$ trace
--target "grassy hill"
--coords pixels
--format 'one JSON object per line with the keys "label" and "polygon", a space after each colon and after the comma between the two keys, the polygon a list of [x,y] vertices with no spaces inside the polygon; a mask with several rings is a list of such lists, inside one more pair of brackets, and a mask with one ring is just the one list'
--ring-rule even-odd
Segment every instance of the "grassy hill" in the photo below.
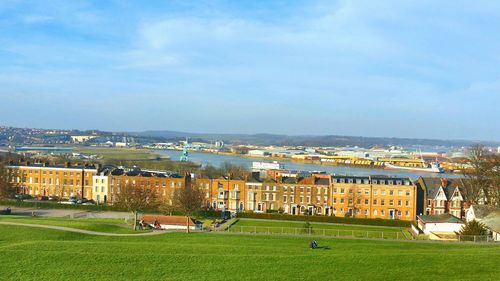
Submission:
{"label": "grassy hill", "polygon": [[336,239],[316,239],[322,248],[314,250],[308,248],[309,238],[297,237],[253,236],[201,233],[190,234],[172,233],[157,236],[131,237],[101,237],[62,231],[0,225],[0,280],[75,280],[79,279],[118,280],[130,279],[139,280],[432,280],[495,280],[500,274],[498,263],[500,259],[500,247],[496,245],[429,243]]}

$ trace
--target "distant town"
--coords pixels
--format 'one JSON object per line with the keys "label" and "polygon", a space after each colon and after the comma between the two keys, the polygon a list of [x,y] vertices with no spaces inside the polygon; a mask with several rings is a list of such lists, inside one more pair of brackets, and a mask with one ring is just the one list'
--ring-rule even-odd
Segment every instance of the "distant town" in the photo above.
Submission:
{"label": "distant town", "polygon": [[[171,132],[162,137],[158,132],[144,133],[113,133],[94,130],[90,131],[68,130],[33,129],[24,128],[0,127],[0,149],[14,151],[26,155],[41,157],[45,155],[63,155],[75,160],[86,160],[99,159],[99,154],[93,154],[91,150],[78,148],[119,148],[159,150],[170,150],[207,153],[279,161],[291,161],[299,163],[314,164],[330,166],[345,166],[416,172],[443,173],[461,173],[470,167],[467,163],[467,153],[469,147],[480,142],[461,141],[419,140],[398,139],[368,138],[363,141],[367,146],[350,145],[328,146],[285,145],[273,144],[260,144],[258,138],[254,144],[237,136],[199,136],[192,134]],[[500,143],[485,142],[484,148],[487,153],[494,154],[500,154]],[[359,138],[351,137],[342,138],[359,143]]]}

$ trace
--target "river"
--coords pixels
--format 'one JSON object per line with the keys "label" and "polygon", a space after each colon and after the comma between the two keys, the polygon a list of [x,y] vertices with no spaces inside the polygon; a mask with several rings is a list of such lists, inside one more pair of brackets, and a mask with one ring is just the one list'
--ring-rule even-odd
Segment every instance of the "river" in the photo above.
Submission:
{"label": "river", "polygon": [[[462,175],[448,173],[444,174],[426,173],[413,172],[409,171],[388,170],[346,166],[335,166],[315,164],[300,163],[289,161],[278,161],[285,165],[285,169],[305,171],[322,171],[333,174],[342,175],[355,175],[359,176],[378,175],[408,177],[414,180],[421,176],[428,177],[443,177],[456,178]],[[189,151],[189,160],[202,165],[210,165],[219,167],[225,162],[246,167],[251,168],[253,161],[264,161],[266,160],[254,159],[245,157],[197,152]],[[156,152],[160,154],[167,155],[173,160],[178,160],[180,157],[182,152],[173,150],[157,150]]]}

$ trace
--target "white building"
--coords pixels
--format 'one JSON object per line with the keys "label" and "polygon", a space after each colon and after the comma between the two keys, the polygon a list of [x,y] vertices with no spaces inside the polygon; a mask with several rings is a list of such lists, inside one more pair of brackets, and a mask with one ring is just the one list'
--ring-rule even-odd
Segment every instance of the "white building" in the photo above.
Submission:
{"label": "white building", "polygon": [[424,234],[429,235],[429,239],[454,239],[456,235],[455,233],[460,231],[464,225],[462,221],[456,217],[447,213],[446,214],[434,215],[423,215],[417,216],[417,224],[419,228]]}
{"label": "white building", "polygon": [[260,156],[258,157],[270,156],[271,154],[272,153],[262,150],[249,150],[248,153],[249,156]]}
{"label": "white building", "polygon": [[252,169],[255,170],[262,170],[279,169],[284,169],[284,165],[277,162],[278,161],[275,161],[271,162],[252,162]]}
{"label": "white building", "polygon": [[107,197],[108,187],[109,189],[108,180],[108,176],[102,175],[94,175],[93,178],[92,191],[93,191],[92,195],[92,199],[98,204],[106,203],[108,199]]}
{"label": "white building", "polygon": [[489,231],[494,241],[500,241],[500,208],[495,206],[481,205],[472,205],[466,213],[466,218],[467,222],[474,220],[478,221],[485,225],[485,226]]}

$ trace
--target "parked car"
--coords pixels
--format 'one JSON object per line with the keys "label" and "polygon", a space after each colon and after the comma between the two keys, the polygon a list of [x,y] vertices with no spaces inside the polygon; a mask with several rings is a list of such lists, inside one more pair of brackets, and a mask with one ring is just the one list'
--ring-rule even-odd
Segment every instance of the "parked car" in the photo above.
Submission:
{"label": "parked car", "polygon": [[77,203],[73,201],[68,201],[70,200],[66,201],[60,201],[59,204],[64,204],[73,205]]}
{"label": "parked car", "polygon": [[40,196],[36,197],[36,200],[41,201],[45,201],[49,200],[49,197],[47,196]]}
{"label": "parked car", "polygon": [[61,199],[57,196],[49,196],[48,199],[50,201],[58,201]]}
{"label": "parked car", "polygon": [[80,204],[87,203],[89,200],[85,198],[84,198],[77,200],[77,202],[75,203]]}
{"label": "parked car", "polygon": [[17,200],[21,200],[32,199],[34,198],[30,195],[26,194],[16,194],[15,197]]}

